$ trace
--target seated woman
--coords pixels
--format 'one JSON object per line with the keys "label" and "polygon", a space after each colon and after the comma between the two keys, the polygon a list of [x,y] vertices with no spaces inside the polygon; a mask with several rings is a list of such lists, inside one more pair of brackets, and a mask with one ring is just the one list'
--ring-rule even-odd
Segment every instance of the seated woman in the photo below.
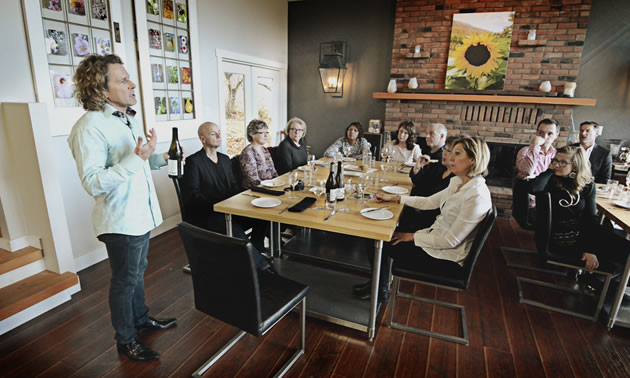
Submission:
{"label": "seated woman", "polygon": [[279,174],[281,175],[307,163],[307,153],[306,146],[303,139],[306,135],[307,127],[304,121],[300,118],[294,117],[287,122],[286,133],[288,137],[283,140],[278,146],[275,155],[275,163]]}
{"label": "seated woman", "polygon": [[345,130],[345,136],[340,138],[327,148],[323,155],[326,157],[333,157],[336,153],[340,153],[344,156],[357,158],[361,158],[364,152],[370,151],[371,145],[363,136],[363,126],[358,122],[353,122]]}
{"label": "seated woman", "polygon": [[[414,196],[427,197],[433,194],[441,191],[447,187],[452,177],[455,177],[448,166],[451,151],[455,142],[465,137],[461,135],[454,135],[446,138],[446,141],[443,150],[441,163],[429,163],[425,159],[419,164],[420,169],[415,174],[413,169],[409,172],[414,186],[411,191],[410,195]],[[415,209],[409,206],[405,206],[400,217],[398,231],[403,232],[411,232],[431,226],[440,213],[440,209],[423,210]]]}
{"label": "seated woman", "polygon": [[402,163],[411,163],[416,162],[421,155],[421,149],[415,142],[416,139],[415,126],[412,121],[404,121],[399,124],[395,139],[389,142],[385,145],[389,150],[391,155],[391,159],[390,161]]}
{"label": "seated woman", "polygon": [[278,174],[274,166],[271,156],[265,146],[269,133],[267,124],[263,121],[254,119],[247,125],[247,138],[250,143],[242,151],[240,155],[240,161],[242,182],[241,185],[245,190],[258,185],[264,180],[268,180],[278,176]]}
{"label": "seated woman", "polygon": [[598,268],[600,258],[624,264],[627,247],[624,239],[603,228],[599,225],[596,213],[596,187],[591,173],[590,164],[583,149],[578,146],[566,146],[557,150],[555,157],[551,161],[550,168],[531,181],[530,193],[548,191],[551,196],[551,238],[548,249],[552,252],[584,261],[585,269],[592,270]]}
{"label": "seated woman", "polygon": [[[395,232],[392,237],[392,241],[385,244],[381,261],[379,299],[385,301],[388,296],[388,289],[389,257],[402,262],[408,266],[426,270],[450,272],[456,272],[462,269],[463,264],[471,248],[478,224],[482,221],[492,206],[490,192],[482,176],[487,173],[487,166],[490,159],[489,149],[485,142],[478,137],[465,137],[455,142],[449,157],[448,165],[451,171],[456,177],[452,178],[447,188],[429,197],[419,197],[377,194],[378,202],[395,201],[423,210],[440,208],[441,212],[431,227],[418,230],[413,233]],[[354,295],[362,299],[370,298],[371,281],[365,284],[353,287]],[[369,253],[370,260],[373,265],[373,254]]]}

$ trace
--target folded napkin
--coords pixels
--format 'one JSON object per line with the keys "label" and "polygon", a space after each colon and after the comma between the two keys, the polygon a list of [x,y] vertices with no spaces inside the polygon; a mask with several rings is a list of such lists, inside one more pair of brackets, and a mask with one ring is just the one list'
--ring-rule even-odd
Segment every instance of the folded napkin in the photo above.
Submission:
{"label": "folded napkin", "polygon": [[315,203],[316,199],[312,197],[304,197],[300,202],[289,208],[288,207],[288,211],[293,212],[302,212],[308,208],[314,203]]}
{"label": "folded napkin", "polygon": [[267,194],[277,196],[283,195],[284,193],[284,191],[272,190],[260,187],[252,187],[251,190],[255,192]]}

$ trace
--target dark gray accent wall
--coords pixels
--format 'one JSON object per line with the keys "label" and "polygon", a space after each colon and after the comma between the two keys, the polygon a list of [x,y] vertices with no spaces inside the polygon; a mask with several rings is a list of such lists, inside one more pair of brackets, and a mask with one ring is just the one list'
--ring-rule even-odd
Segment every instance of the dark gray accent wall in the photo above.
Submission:
{"label": "dark gray accent wall", "polygon": [[[593,1],[578,79],[576,93],[576,97],[592,98],[597,99],[597,105],[593,107],[576,107],[574,114],[575,125],[579,128],[579,123],[586,120],[594,120],[605,126],[601,139],[616,139],[630,140],[630,1],[598,0]],[[598,143],[605,144],[603,140]]]}
{"label": "dark gray accent wall", "polygon": [[[385,119],[385,101],[372,99],[372,92],[384,92],[389,80],[394,28],[395,0],[308,0],[289,3],[288,38],[288,118],[299,117],[305,120],[308,128],[307,143],[311,146],[311,150],[319,157],[329,145],[342,135],[347,125],[354,121],[360,121],[366,129],[369,119]],[[334,40],[346,40],[349,53],[343,98],[335,98],[323,93],[318,70],[319,49],[320,43]]]}

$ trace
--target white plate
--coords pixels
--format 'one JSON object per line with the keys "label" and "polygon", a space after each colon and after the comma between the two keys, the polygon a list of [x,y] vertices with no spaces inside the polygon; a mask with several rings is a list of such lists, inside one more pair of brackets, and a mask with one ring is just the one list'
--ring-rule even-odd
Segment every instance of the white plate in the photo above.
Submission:
{"label": "white plate", "polygon": [[260,197],[262,198],[257,198],[252,200],[251,203],[253,206],[263,208],[272,208],[278,206],[282,203],[282,201],[276,198]]}
{"label": "white plate", "polygon": [[315,192],[317,188],[321,188],[323,192],[324,190],[325,192],[325,188],[323,187],[312,187],[309,191],[313,193],[315,193]]}
{"label": "white plate", "polygon": [[271,180],[263,180],[262,182],[261,180],[261,185],[268,187],[279,187],[283,185],[283,183],[278,180],[279,181]]}
{"label": "white plate", "polygon": [[344,175],[347,176],[352,176],[359,177],[363,176],[363,173],[359,172],[351,171],[344,171]]}
{"label": "white plate", "polygon": [[363,169],[359,166],[355,165],[344,165],[344,171],[348,170],[351,171],[360,171]]}
{"label": "white plate", "polygon": [[361,215],[369,219],[376,220],[387,220],[393,218],[393,213],[390,211],[386,209],[370,211],[368,211],[376,208],[367,208],[360,211]]}
{"label": "white plate", "polygon": [[630,209],[630,202],[626,201],[622,201],[619,200],[615,201],[614,200],[613,204],[619,207],[625,208],[626,209]]}
{"label": "white plate", "polygon": [[357,161],[356,158],[346,157],[342,157],[342,161],[347,162],[355,162]]}
{"label": "white plate", "polygon": [[384,192],[392,194],[399,194],[397,195],[405,194],[409,191],[405,188],[397,186],[384,186],[382,189]]}
{"label": "white plate", "polygon": [[404,165],[408,167],[414,167],[415,165],[415,163],[413,162],[405,162]]}

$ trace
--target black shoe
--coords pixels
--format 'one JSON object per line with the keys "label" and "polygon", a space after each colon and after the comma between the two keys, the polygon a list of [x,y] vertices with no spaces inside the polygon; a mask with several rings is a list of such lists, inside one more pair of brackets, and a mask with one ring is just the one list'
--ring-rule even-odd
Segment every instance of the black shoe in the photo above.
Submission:
{"label": "black shoe", "polygon": [[117,349],[119,354],[126,355],[129,359],[133,361],[146,362],[150,361],[159,360],[160,354],[148,348],[140,343],[135,339],[133,341],[127,344],[117,344]]}
{"label": "black shoe", "polygon": [[161,319],[157,318],[149,317],[148,321],[141,325],[136,327],[138,333],[149,331],[160,330],[170,328],[176,324],[176,319],[174,318]]}
{"label": "black shoe", "polygon": [[371,280],[368,281],[360,284],[354,285],[352,286],[353,290],[353,292],[362,292],[367,288],[371,288],[372,282]]}
{"label": "black shoe", "polygon": [[[371,286],[367,287],[361,291],[357,291],[353,292],[353,295],[357,298],[363,300],[369,300],[371,297]],[[382,287],[380,287],[378,292],[378,296],[379,302],[387,302],[387,301],[389,297],[389,292],[386,288]]]}
{"label": "black shoe", "polygon": [[262,271],[267,273],[270,274],[275,275],[279,275],[273,266],[274,265],[269,265],[268,267],[262,270]]}

